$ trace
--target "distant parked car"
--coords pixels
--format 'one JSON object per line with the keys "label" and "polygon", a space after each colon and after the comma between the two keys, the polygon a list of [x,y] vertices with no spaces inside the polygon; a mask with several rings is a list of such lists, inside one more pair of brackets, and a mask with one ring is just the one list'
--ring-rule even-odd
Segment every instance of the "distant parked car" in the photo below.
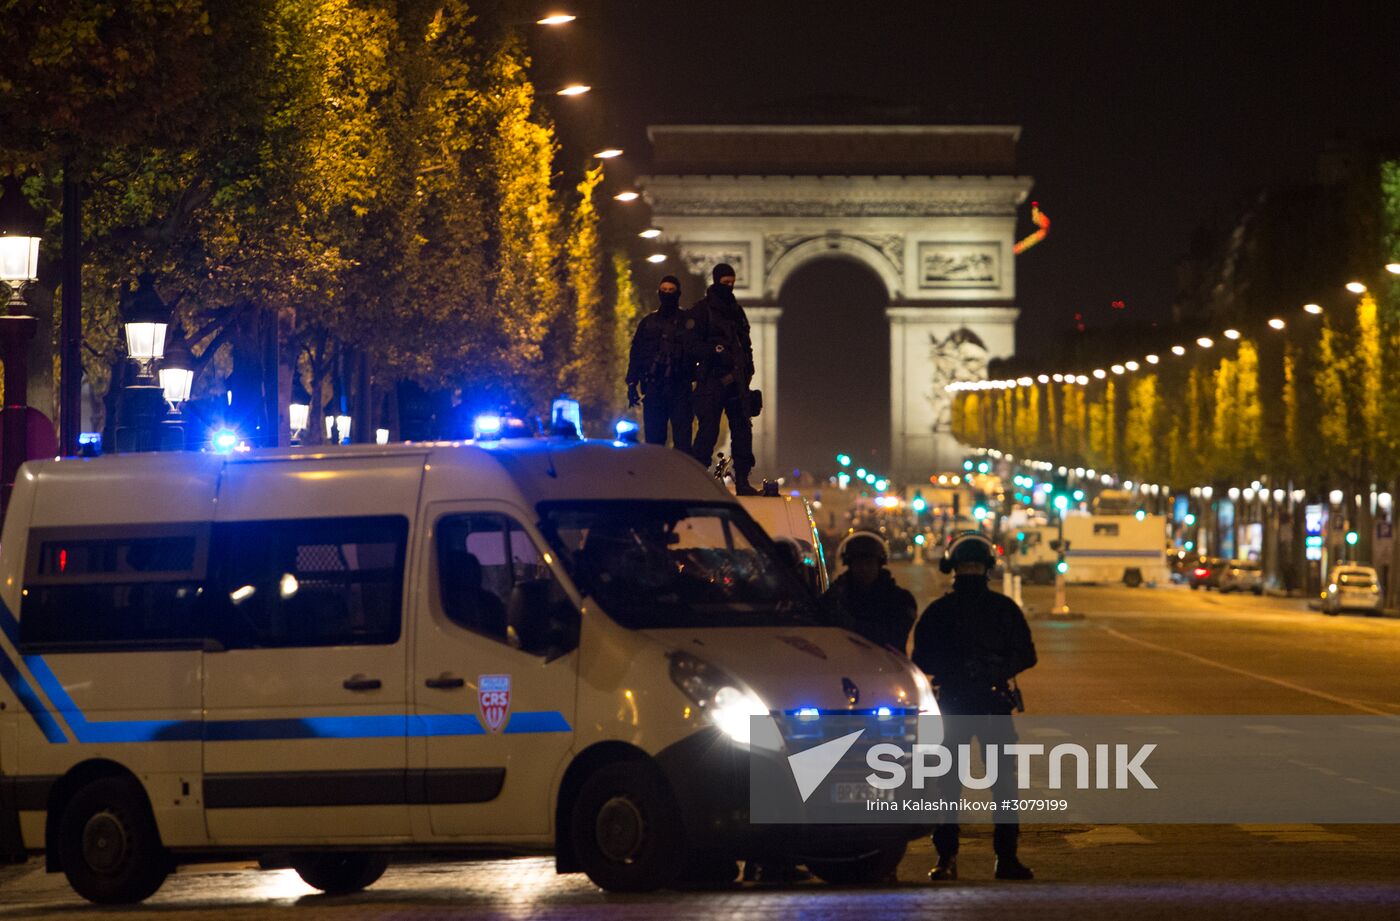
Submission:
{"label": "distant parked car", "polygon": [[1380,613],[1383,605],[1377,572],[1373,567],[1355,564],[1340,564],[1331,568],[1322,603],[1322,612],[1333,616],[1344,610],[1361,610],[1370,613]]}
{"label": "distant parked car", "polygon": [[1261,596],[1263,590],[1263,580],[1262,567],[1257,561],[1231,560],[1221,567],[1217,582],[1217,588],[1223,593],[1235,591],[1249,591]]}
{"label": "distant parked car", "polygon": [[1201,558],[1190,572],[1189,579],[1189,586],[1194,590],[1203,587],[1207,589],[1219,586],[1219,577],[1226,561],[1218,558]]}

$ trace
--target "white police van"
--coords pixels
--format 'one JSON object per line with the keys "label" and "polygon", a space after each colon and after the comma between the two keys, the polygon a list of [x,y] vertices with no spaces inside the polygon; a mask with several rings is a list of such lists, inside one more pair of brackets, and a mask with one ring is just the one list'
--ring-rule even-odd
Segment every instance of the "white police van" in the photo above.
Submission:
{"label": "white police van", "polygon": [[0,854],[15,860],[40,850],[81,896],[97,902],[133,902],[153,894],[176,864],[239,858],[295,868],[310,885],[335,893],[369,886],[394,855],[489,848],[555,852],[560,872],[583,871],[607,890],[638,890],[672,885],[682,874],[733,878],[736,859],[795,858],[829,880],[882,879],[898,860],[913,830],[892,826],[821,828],[749,824],[747,748],[749,715],[800,711],[936,711],[929,685],[904,659],[839,630],[812,626],[805,618],[807,591],[748,514],[695,463],[672,450],[605,442],[511,440],[479,443],[300,449],[221,455],[157,454],[28,463],[20,473],[0,544]]}

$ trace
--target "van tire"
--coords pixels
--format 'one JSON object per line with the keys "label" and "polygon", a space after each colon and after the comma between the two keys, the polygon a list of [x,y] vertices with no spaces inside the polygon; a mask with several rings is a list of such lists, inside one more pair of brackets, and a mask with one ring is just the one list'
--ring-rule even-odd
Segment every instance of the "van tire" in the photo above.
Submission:
{"label": "van tire", "polygon": [[95,780],[78,789],[64,807],[58,826],[58,842],[63,871],[75,893],[96,904],[137,904],[157,892],[173,868],[172,858],[162,844],[150,805],[139,783],[128,777],[107,776]]}
{"label": "van tire", "polygon": [[1125,586],[1131,588],[1136,588],[1141,586],[1143,582],[1143,577],[1140,569],[1136,568],[1129,568],[1124,571],[1122,581]]}
{"label": "van tire", "polygon": [[810,871],[825,882],[835,885],[870,885],[891,881],[906,853],[907,843],[901,843],[874,851],[852,860],[822,860],[806,859],[806,865]]}
{"label": "van tire", "polygon": [[663,776],[651,763],[636,761],[611,763],[598,769],[584,782],[574,803],[571,825],[574,850],[580,866],[590,879],[602,889],[615,892],[647,892],[671,886],[687,863],[685,836],[679,821],[677,804]]}
{"label": "van tire", "polygon": [[329,895],[345,895],[365,889],[378,880],[387,868],[388,861],[384,855],[358,852],[321,852],[317,853],[293,855],[292,867],[307,884]]}

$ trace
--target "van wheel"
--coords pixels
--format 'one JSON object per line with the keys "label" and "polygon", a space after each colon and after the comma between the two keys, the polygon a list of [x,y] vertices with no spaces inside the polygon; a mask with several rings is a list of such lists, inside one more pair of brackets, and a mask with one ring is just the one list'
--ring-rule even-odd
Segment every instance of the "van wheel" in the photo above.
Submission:
{"label": "van wheel", "polygon": [[596,884],[607,891],[640,892],[665,888],[675,881],[687,861],[684,837],[674,799],[663,778],[649,763],[621,762],[603,766],[585,781],[573,806],[571,829],[575,853],[584,872]]}
{"label": "van wheel", "polygon": [[343,895],[363,890],[379,879],[388,867],[385,855],[355,852],[322,852],[293,856],[292,867],[307,884],[330,895]]}
{"label": "van wheel", "polygon": [[141,902],[157,891],[173,868],[173,861],[161,842],[156,824],[144,791],[134,779],[120,777],[106,777],[94,781],[79,789],[66,805],[60,818],[57,843],[64,872],[72,888],[83,898],[98,904],[128,904]]}
{"label": "van wheel", "polygon": [[1125,586],[1131,588],[1136,588],[1141,586],[1143,582],[1143,578],[1140,569],[1136,568],[1128,568],[1124,573],[1122,580]]}
{"label": "van wheel", "polygon": [[815,875],[826,882],[835,885],[867,885],[893,881],[896,871],[906,852],[907,844],[900,844],[880,849],[852,860],[805,860],[807,867]]}

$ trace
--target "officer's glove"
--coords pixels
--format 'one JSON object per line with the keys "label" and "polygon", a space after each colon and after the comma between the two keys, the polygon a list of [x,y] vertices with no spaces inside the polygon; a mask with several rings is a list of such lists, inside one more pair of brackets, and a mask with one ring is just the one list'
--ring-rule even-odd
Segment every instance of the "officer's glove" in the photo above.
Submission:
{"label": "officer's glove", "polygon": [[633,382],[628,384],[627,394],[629,407],[637,407],[641,402],[641,398],[639,392],[637,383]]}

